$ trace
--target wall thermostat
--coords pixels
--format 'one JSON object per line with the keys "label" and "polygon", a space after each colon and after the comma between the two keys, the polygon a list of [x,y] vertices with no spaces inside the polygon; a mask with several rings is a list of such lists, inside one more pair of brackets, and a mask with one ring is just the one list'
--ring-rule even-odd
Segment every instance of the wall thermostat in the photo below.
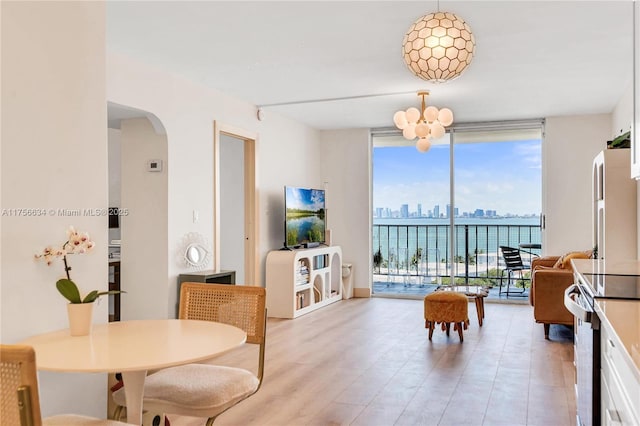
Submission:
{"label": "wall thermostat", "polygon": [[149,160],[147,164],[147,171],[154,172],[158,172],[162,171],[162,160]]}

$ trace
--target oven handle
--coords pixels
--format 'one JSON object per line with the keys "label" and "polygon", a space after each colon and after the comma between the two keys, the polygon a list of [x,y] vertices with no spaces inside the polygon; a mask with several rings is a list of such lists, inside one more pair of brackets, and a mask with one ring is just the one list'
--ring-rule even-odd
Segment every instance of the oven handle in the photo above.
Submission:
{"label": "oven handle", "polygon": [[587,323],[591,323],[592,319],[592,315],[593,311],[587,310],[580,304],[576,300],[576,298],[580,297],[580,291],[577,284],[573,284],[565,290],[564,297],[564,304],[567,309],[572,314],[578,319],[582,321]]}

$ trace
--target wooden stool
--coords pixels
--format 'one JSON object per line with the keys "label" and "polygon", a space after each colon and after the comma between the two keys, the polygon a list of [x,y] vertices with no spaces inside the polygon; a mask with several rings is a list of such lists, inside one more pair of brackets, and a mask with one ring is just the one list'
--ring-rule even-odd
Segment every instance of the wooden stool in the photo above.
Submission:
{"label": "wooden stool", "polygon": [[442,323],[442,330],[446,331],[447,336],[449,336],[451,322],[454,324],[454,331],[457,329],[461,343],[463,340],[463,328],[467,329],[469,323],[468,314],[468,300],[465,295],[457,292],[443,291],[438,291],[427,295],[424,299],[424,308],[425,328],[429,328],[429,339],[430,341],[436,324]]}

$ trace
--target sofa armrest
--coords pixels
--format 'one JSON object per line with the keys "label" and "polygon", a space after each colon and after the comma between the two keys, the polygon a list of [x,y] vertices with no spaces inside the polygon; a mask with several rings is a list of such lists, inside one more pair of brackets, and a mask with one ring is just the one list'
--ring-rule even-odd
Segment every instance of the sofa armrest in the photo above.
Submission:
{"label": "sofa armrest", "polygon": [[573,317],[564,306],[564,292],[574,281],[574,275],[572,270],[551,268],[549,269],[541,268],[533,271],[532,283],[530,294],[530,302],[534,309],[534,318],[539,322],[566,323],[571,323]]}

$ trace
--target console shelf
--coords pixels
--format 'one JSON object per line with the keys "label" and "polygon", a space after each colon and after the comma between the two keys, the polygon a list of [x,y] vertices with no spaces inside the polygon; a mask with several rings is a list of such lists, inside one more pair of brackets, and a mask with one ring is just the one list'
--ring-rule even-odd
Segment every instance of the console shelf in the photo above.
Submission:
{"label": "console shelf", "polygon": [[281,250],[269,252],[266,259],[266,279],[267,307],[269,317],[284,318],[295,318],[342,299],[341,273],[342,269],[342,252],[339,246],[292,250]]}

